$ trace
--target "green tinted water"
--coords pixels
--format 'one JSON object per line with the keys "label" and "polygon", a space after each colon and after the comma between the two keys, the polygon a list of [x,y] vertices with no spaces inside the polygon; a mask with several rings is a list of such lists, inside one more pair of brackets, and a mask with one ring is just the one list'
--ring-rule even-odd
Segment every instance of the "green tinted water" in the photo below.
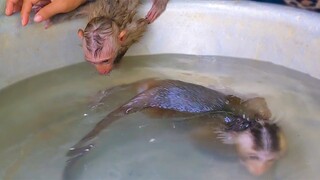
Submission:
{"label": "green tinted water", "polygon": [[287,154],[271,171],[259,178],[251,176],[235,157],[225,157],[220,153],[204,153],[192,143],[188,132],[171,121],[154,120],[142,113],[132,114],[113,124],[104,133],[100,134],[95,151],[82,160],[82,165],[73,174],[80,179],[105,179],[174,180],[181,179],[186,180],[229,179],[233,178],[242,179],[316,179],[320,176],[318,170],[320,166],[319,159],[320,146],[318,142],[320,135],[320,111],[320,81],[309,76],[286,68],[267,63],[242,59],[219,57],[174,55],[157,55],[153,56],[142,56],[125,58],[120,67],[112,72],[108,77],[98,75],[93,68],[86,63],[82,63],[36,76],[13,85],[0,91],[0,175],[1,179],[21,179],[25,180],[50,179],[60,179],[66,160],[65,153],[99,121],[109,112],[131,97],[133,93],[123,92],[114,94],[108,98],[102,108],[95,110],[90,109],[90,105],[98,91],[120,84],[127,83],[150,77],[156,77],[182,80],[204,85],[221,91],[249,95],[257,95],[265,97],[274,116],[284,130],[288,140],[289,149]]}

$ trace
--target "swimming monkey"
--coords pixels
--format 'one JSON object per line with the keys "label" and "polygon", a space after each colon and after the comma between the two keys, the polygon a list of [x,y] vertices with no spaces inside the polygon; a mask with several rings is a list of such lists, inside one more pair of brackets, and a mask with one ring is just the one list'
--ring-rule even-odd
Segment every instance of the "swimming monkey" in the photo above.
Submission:
{"label": "swimming monkey", "polygon": [[[211,113],[215,116],[219,116],[223,118],[222,126],[215,132],[220,140],[226,144],[234,144],[241,161],[251,174],[260,175],[267,171],[272,165],[277,160],[283,155],[286,150],[286,141],[282,131],[278,125],[271,121],[271,113],[264,98],[258,97],[245,100],[232,95],[226,95],[220,92],[207,88],[203,86],[176,80],[145,79],[134,83],[117,86],[103,92],[103,96],[97,101],[102,102],[110,93],[124,90],[133,89],[136,91],[137,95],[121,106],[110,113],[103,119],[85,136],[76,144],[71,148],[67,154],[71,158],[67,163],[71,163],[87,153],[95,146],[94,140],[97,135],[115,121],[122,117],[145,109],[154,108],[192,114]],[[213,117],[212,121],[216,121]]]}

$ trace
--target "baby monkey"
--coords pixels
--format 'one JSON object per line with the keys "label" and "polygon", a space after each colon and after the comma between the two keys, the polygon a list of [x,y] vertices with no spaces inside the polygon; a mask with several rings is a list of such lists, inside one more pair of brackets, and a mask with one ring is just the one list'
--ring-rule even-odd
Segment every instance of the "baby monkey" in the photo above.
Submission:
{"label": "baby monkey", "polygon": [[[260,175],[267,171],[277,159],[283,155],[286,149],[286,145],[284,136],[280,128],[270,120],[271,114],[266,102],[263,98],[258,97],[246,100],[243,100],[235,96],[229,95],[198,85],[176,80],[145,79],[131,84],[120,85],[104,91],[98,103],[104,101],[108,94],[124,90],[133,89],[138,93],[132,99],[110,113],[102,120],[85,136],[75,145],[71,148],[67,154],[71,158],[67,163],[71,163],[87,153],[94,147],[94,138],[103,130],[115,121],[126,115],[150,108],[175,111],[183,113],[197,114],[206,113],[212,113],[213,117],[218,116],[222,117],[223,122],[219,128],[215,133],[223,143],[235,145],[239,156],[242,162],[251,174]],[[212,122],[218,119],[212,118]]]}
{"label": "baby monkey", "polygon": [[[51,24],[57,23],[63,21],[88,16],[89,21],[84,30],[80,29],[79,28],[78,35],[82,41],[82,46],[84,54],[86,60],[94,65],[100,74],[108,74],[112,69],[114,64],[120,61],[130,46],[139,40],[143,35],[146,30],[147,26],[160,16],[165,9],[169,0],[154,0],[151,8],[146,17],[147,18],[135,18],[139,4],[141,3],[140,0],[90,0],[76,9],[68,13],[56,15],[46,22],[46,29]],[[44,6],[51,2],[51,0],[43,0],[36,4],[35,4],[33,8],[36,13],[38,11]]]}

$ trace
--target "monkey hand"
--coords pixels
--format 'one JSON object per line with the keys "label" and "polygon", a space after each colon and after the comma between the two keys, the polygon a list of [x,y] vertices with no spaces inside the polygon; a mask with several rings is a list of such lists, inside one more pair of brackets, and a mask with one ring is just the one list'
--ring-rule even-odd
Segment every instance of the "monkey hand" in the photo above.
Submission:
{"label": "monkey hand", "polygon": [[169,0],[153,0],[153,3],[152,8],[151,8],[146,16],[146,18],[149,22],[149,24],[151,23],[159,17],[163,12],[166,8],[167,4]]}
{"label": "monkey hand", "polygon": [[40,0],[40,1],[33,5],[32,8],[32,9],[35,14],[39,12],[40,10],[40,9],[44,7],[50,3],[51,3],[51,0]]}
{"label": "monkey hand", "polygon": [[137,26],[140,27],[150,23],[150,21],[146,18],[140,18],[142,19],[138,19],[137,22]]}
{"label": "monkey hand", "polygon": [[[86,2],[86,0],[6,0],[6,8],[5,12],[8,16],[16,12],[22,11],[21,12],[21,23],[23,26],[27,25],[29,21],[29,17],[32,10],[33,8],[36,12],[36,16],[35,14],[34,21],[37,22],[42,22],[47,20],[51,17],[57,14],[62,13],[70,12],[78,7],[82,4]],[[34,8],[32,7],[35,6]]]}

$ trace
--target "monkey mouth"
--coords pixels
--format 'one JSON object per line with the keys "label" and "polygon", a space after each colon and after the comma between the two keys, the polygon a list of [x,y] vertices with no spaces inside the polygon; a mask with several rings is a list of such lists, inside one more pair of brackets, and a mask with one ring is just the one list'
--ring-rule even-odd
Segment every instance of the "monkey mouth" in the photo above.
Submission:
{"label": "monkey mouth", "polygon": [[96,69],[100,75],[109,75],[110,71],[111,72],[113,68],[113,66],[109,64],[96,64],[94,65]]}
{"label": "monkey mouth", "polygon": [[110,70],[108,71],[102,72],[98,71],[100,75],[102,75],[109,76],[112,70]]}

